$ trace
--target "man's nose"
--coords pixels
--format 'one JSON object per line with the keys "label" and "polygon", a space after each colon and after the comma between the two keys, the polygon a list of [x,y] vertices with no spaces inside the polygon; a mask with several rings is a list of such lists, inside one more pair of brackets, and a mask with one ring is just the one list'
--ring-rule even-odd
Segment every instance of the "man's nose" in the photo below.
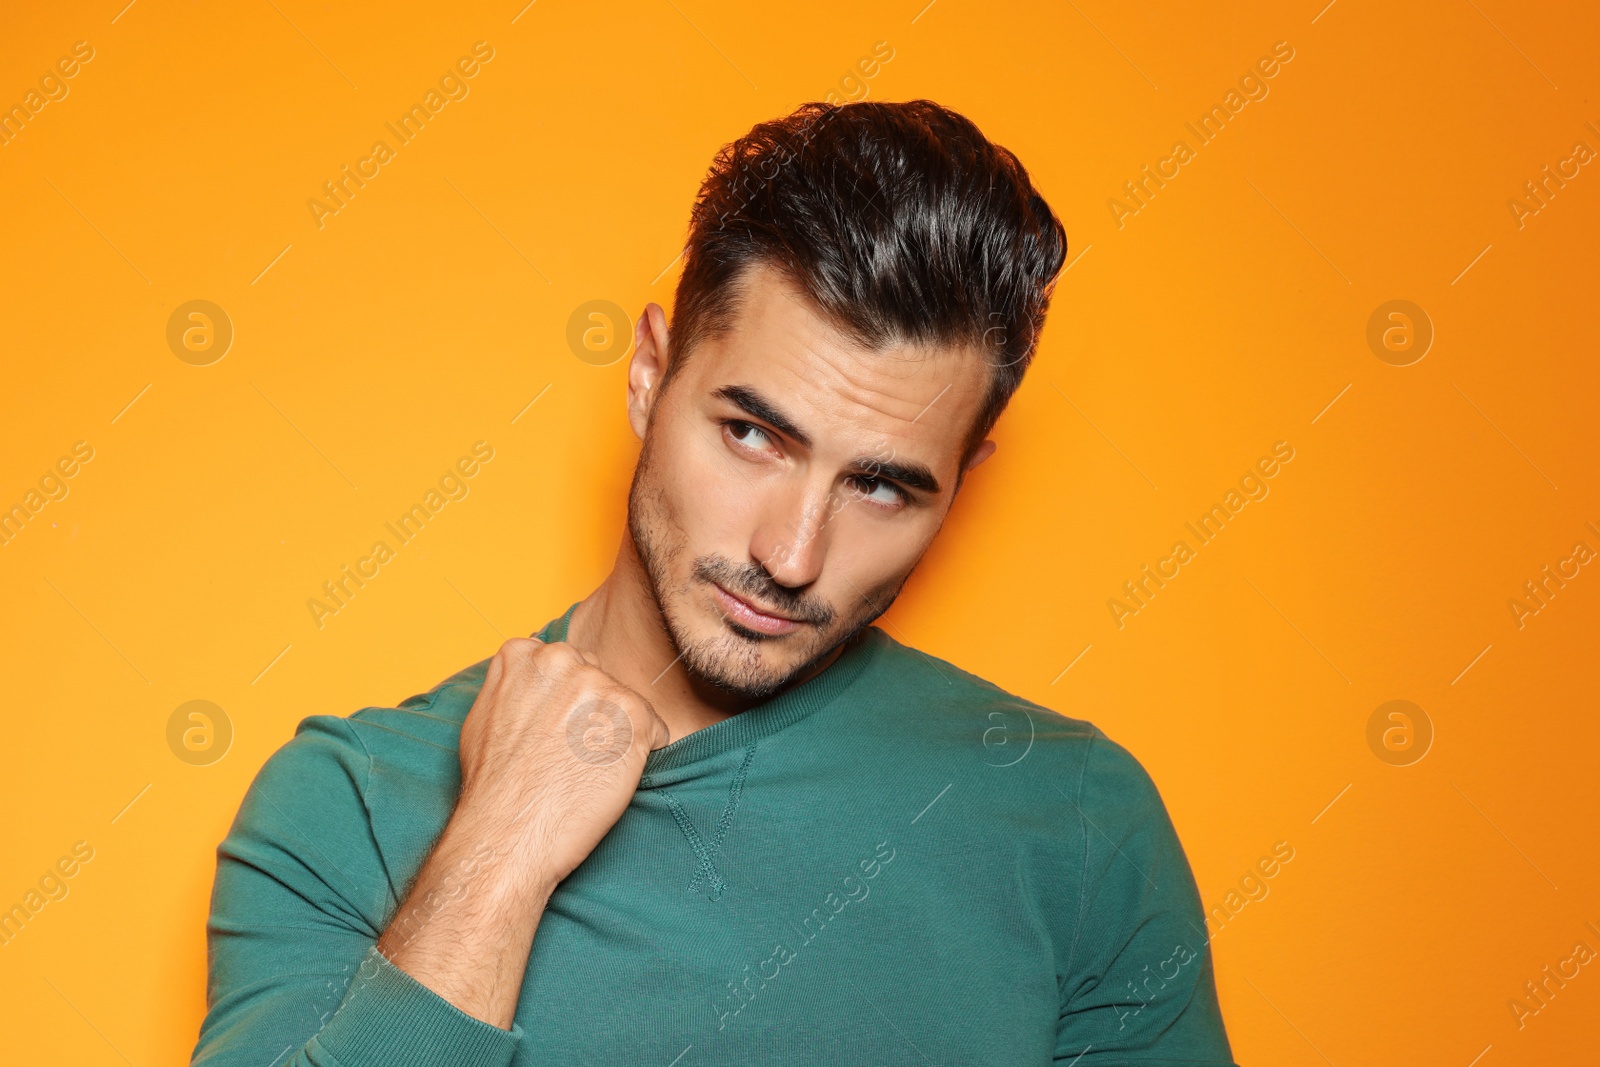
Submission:
{"label": "man's nose", "polygon": [[832,513],[832,493],[829,487],[807,491],[803,486],[775,498],[752,539],[751,552],[777,584],[793,588],[811,584],[819,576],[826,550],[827,525]]}

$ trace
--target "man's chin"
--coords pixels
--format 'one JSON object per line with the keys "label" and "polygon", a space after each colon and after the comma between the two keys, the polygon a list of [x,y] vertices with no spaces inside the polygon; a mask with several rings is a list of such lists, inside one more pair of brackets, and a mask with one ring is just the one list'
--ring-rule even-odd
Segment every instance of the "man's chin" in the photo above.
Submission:
{"label": "man's chin", "polygon": [[730,651],[728,647],[729,640],[740,640],[727,633],[718,638],[686,651],[682,663],[686,672],[701,682],[734,696],[754,700],[772,696],[786,686],[794,675],[793,668],[771,665],[770,639],[749,643],[738,641],[746,650],[746,654]]}
{"label": "man's chin", "polygon": [[796,660],[792,657],[804,630],[779,637],[764,634],[742,635],[738,625],[719,618],[711,621],[709,637],[678,646],[682,652],[681,666],[694,679],[731,695],[749,700],[761,700],[775,695],[793,683],[814,661],[807,659]]}

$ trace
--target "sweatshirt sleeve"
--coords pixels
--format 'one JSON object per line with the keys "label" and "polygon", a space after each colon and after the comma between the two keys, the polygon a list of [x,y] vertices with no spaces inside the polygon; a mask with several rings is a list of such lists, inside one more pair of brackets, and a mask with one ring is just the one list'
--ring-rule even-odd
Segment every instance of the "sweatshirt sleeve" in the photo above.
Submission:
{"label": "sweatshirt sleeve", "polygon": [[507,1067],[523,1036],[519,1026],[506,1031],[464,1013],[389,962],[373,947],[398,904],[374,836],[365,797],[371,760],[349,720],[329,715],[303,719],[294,738],[273,754],[255,778],[218,852],[208,925],[207,1009],[190,1064],[202,1067]]}
{"label": "sweatshirt sleeve", "polygon": [[1055,1062],[1079,1067],[1182,1064],[1186,1067],[1234,1067],[1219,1007],[1201,901],[1192,871],[1156,786],[1132,755],[1097,731],[1089,740],[1075,797],[1069,797],[1068,824],[1082,838],[1082,890],[1058,1026]]}

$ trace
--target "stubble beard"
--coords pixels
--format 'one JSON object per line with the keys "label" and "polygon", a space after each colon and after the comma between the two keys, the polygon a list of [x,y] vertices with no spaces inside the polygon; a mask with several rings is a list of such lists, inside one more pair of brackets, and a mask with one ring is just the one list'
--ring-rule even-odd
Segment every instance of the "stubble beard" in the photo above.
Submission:
{"label": "stubble beard", "polygon": [[[687,540],[662,490],[652,479],[651,435],[647,433],[628,495],[628,528],[662,627],[685,671],[698,681],[747,700],[766,700],[788,687],[838,647],[854,638],[892,605],[909,574],[901,577],[892,592],[876,591],[868,603],[868,610],[850,623],[836,640],[818,640],[810,655],[792,668],[775,670],[762,666],[762,648],[774,639],[745,630],[727,631],[708,641],[694,641],[686,623],[677,613],[678,597],[664,594],[676,591],[686,603],[694,597],[700,579],[727,574],[727,564],[708,558],[696,561],[683,583],[669,590],[673,565],[687,549]],[[834,612],[806,616],[814,633],[825,634]],[[723,582],[731,591],[741,592],[741,584],[733,580]]]}

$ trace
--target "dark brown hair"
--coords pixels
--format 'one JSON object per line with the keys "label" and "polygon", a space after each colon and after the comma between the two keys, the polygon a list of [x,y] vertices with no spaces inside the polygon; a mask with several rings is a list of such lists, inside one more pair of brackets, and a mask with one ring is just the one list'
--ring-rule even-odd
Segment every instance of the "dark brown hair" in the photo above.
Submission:
{"label": "dark brown hair", "polygon": [[962,468],[1007,406],[1031,359],[1067,248],[1065,231],[1012,152],[989,141],[970,120],[927,99],[905,102],[806,103],[784,118],[759,124],[717,153],[693,207],[683,269],[675,297],[668,366],[659,386],[663,391],[698,343],[726,331],[733,323],[744,269],[758,262],[776,267],[806,293],[838,330],[873,350],[892,343],[970,347],[992,366],[986,397],[962,451]]}

